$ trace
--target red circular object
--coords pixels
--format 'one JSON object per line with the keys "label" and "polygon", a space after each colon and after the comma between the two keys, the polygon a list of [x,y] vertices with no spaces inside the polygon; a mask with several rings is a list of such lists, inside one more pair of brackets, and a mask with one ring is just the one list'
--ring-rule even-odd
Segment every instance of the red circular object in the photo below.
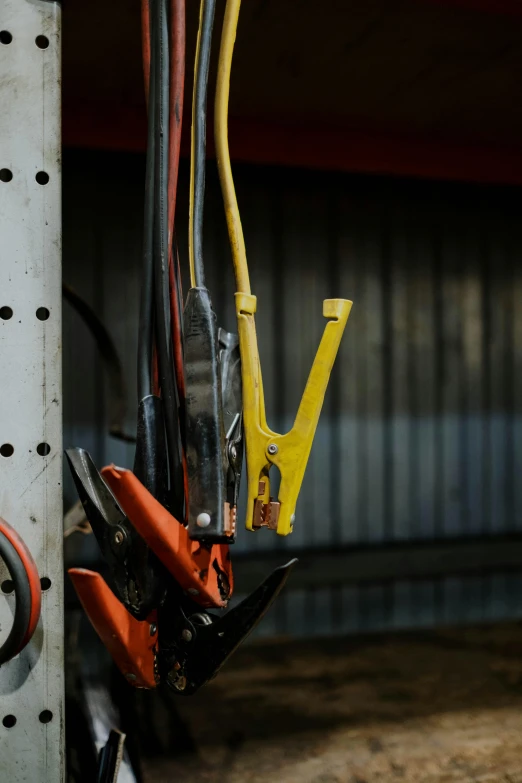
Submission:
{"label": "red circular object", "polygon": [[22,564],[29,589],[30,601],[29,621],[26,626],[25,632],[12,657],[20,652],[29,642],[34,633],[40,616],[41,608],[41,588],[40,579],[36,565],[25,543],[14,529],[4,520],[0,517],[0,532],[9,542],[15,550]]}

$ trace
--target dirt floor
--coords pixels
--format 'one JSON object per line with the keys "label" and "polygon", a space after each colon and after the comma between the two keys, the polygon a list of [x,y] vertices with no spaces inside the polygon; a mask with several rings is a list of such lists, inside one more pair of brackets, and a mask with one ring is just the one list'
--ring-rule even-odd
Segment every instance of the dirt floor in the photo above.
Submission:
{"label": "dirt floor", "polygon": [[[147,724],[145,783],[367,783],[381,782],[430,783],[473,781],[484,783],[522,783],[522,627],[512,625],[428,633],[257,644],[239,650],[213,683],[191,698],[142,703],[140,711]],[[186,728],[186,737],[172,736],[173,714],[177,710]],[[181,753],[180,745],[192,745],[192,752]]]}

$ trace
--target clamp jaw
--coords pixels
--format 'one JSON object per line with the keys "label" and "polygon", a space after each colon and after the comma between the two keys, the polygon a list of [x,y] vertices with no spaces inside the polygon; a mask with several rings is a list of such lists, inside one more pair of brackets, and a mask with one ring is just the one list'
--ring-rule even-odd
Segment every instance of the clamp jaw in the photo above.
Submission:
{"label": "clamp jaw", "polygon": [[112,589],[98,573],[84,569],[70,569],[69,573],[81,602],[92,624],[129,683],[135,687],[154,688],[162,681],[179,693],[193,693],[215,675],[224,662],[259,622],[282,588],[295,560],[275,570],[253,593],[222,617],[207,610],[226,608],[233,591],[233,577],[228,545],[216,544],[212,545],[190,540],[188,531],[143,485],[131,471],[111,466],[98,471],[88,453],[82,449],[71,449],[66,452],[83,506],[111,572]]}
{"label": "clamp jaw", "polygon": [[226,606],[233,589],[233,580],[228,548],[225,544],[205,547],[189,539],[186,528],[176,520],[164,506],[156,500],[131,471],[113,466],[105,467],[100,474],[86,450],[75,448],[66,452],[80,498],[103,555],[110,568],[116,594],[123,605],[137,620],[144,620],[164,599],[165,579],[160,564],[172,575],[183,590],[202,606],[221,608]]}
{"label": "clamp jaw", "polygon": [[173,599],[171,604],[168,600],[159,612],[160,643],[159,666],[160,674],[175,692],[190,695],[214,677],[226,661],[258,624],[283,587],[296,560],[292,560],[286,564],[275,569],[248,597],[221,617],[212,613],[199,611],[196,605]]}
{"label": "clamp jaw", "polygon": [[[236,292],[235,296],[242,364],[242,389],[248,484],[246,528],[252,531],[264,526],[277,530],[278,535],[287,535],[292,532],[296,505],[307,464],[330,375],[353,302],[342,299],[330,299],[323,302],[323,316],[328,319],[305,389],[292,429],[283,435],[274,432],[267,426],[261,369],[255,328],[256,296]],[[280,471],[281,479],[278,499],[271,498],[269,472],[271,465],[275,465]]]}
{"label": "clamp jaw", "polygon": [[223,419],[225,435],[225,457],[226,473],[225,477],[226,495],[225,509],[229,511],[232,529],[235,535],[237,509],[243,456],[242,407],[241,361],[238,336],[219,328],[218,335],[220,355]]}
{"label": "clamp jaw", "polygon": [[169,591],[166,602],[145,620],[139,621],[128,613],[98,573],[84,569],[70,569],[69,573],[81,602],[93,626],[129,684],[137,688],[154,689],[163,681],[178,694],[191,695],[216,675],[224,663],[257,625],[282,589],[294,564],[294,560],[274,570],[263,583],[238,605],[221,617],[206,611],[185,596]]}
{"label": "clamp jaw", "polygon": [[188,488],[188,528],[191,539],[210,544],[235,542],[236,514],[242,456],[241,423],[242,416],[240,355],[238,337],[216,327],[216,319],[207,289],[202,287],[189,289],[184,315],[185,353],[185,375],[186,445]]}

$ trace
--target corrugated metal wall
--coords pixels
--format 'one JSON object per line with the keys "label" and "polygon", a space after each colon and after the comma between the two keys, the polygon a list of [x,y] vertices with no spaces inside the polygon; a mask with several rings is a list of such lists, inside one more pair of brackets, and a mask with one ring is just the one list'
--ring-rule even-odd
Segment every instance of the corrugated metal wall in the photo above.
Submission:
{"label": "corrugated metal wall", "polygon": [[[235,551],[433,538],[520,530],[522,526],[522,287],[521,191],[237,166],[236,178],[254,293],[258,296],[257,322],[269,423],[280,432],[291,426],[323,328],[322,299],[335,296],[349,297],[354,303],[309,462],[291,541],[278,539],[268,531],[240,535]],[[127,427],[132,431],[135,414],[135,354],[141,239],[143,159],[137,156],[72,154],[66,157],[64,185],[64,278],[92,303],[111,331],[124,360],[131,394]],[[264,625],[265,631],[309,632],[417,625],[518,614],[522,578],[499,575],[485,578],[315,591],[312,595],[293,591]],[[104,430],[104,381],[91,339],[75,314],[65,305],[65,359],[66,443],[87,447],[99,463],[132,464],[132,448],[107,437]],[[221,200],[214,164],[209,166],[205,226],[208,285],[222,326],[234,330],[233,281]],[[182,197],[178,223],[182,259],[186,259],[186,198]],[[66,500],[75,499],[70,480],[66,477]],[[181,181],[186,194],[186,171]]]}

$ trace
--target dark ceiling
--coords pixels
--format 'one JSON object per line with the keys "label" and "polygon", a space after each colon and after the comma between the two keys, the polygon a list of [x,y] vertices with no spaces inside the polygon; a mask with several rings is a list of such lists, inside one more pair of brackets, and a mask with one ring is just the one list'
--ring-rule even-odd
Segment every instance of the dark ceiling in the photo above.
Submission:
{"label": "dark ceiling", "polygon": [[[487,145],[521,147],[522,134],[522,15],[488,13],[445,2],[421,0],[243,0],[232,74],[230,114],[243,120],[314,128],[323,127]],[[126,128],[139,141],[144,131],[144,108],[141,64],[139,0],[70,0],[65,4],[63,19],[63,87],[65,128],[76,114],[84,122],[95,121],[99,127],[117,115],[137,118],[134,124],[141,128]],[[190,95],[199,2],[187,0],[187,99]],[[224,0],[218,0],[213,56],[217,58]]]}

